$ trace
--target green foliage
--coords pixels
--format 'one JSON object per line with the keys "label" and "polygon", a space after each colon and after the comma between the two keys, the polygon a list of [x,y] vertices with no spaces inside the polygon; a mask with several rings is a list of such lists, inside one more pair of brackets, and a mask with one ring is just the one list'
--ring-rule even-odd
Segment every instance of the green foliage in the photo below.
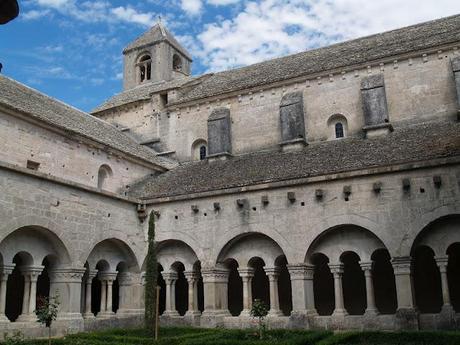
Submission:
{"label": "green foliage", "polygon": [[269,309],[268,305],[261,300],[256,298],[253,302],[252,307],[250,312],[251,316],[258,318],[259,330],[259,338],[262,339],[264,338],[264,334],[266,330],[266,328],[265,324],[263,320],[268,313]]}
{"label": "green foliage", "polygon": [[43,324],[47,327],[51,327],[52,322],[57,318],[58,311],[60,303],[58,291],[54,296],[48,297],[43,296],[39,296],[37,302],[38,307],[35,311],[38,321]]}
{"label": "green foliage", "polygon": [[[274,330],[267,330],[263,339],[259,339],[258,335],[251,330],[208,329],[184,327],[175,327],[173,328],[163,328],[162,333],[162,338],[157,341],[153,341],[147,329],[119,329],[90,333],[85,333],[70,335],[64,338],[53,340],[53,345],[188,345],[456,345],[460,344],[460,332],[344,332],[334,334],[328,331],[290,330],[286,329]],[[22,337],[18,335],[5,340],[4,345],[47,345],[47,340],[27,340],[21,341]]]}
{"label": "green foliage", "polygon": [[148,250],[146,260],[145,287],[145,328],[150,334],[154,333],[156,314],[156,298],[157,276],[158,271],[157,266],[156,248],[155,239],[155,214],[153,210],[149,215],[148,238]]}
{"label": "green foliage", "polygon": [[23,334],[19,331],[15,331],[11,336],[6,333],[4,333],[4,344],[7,345],[19,345],[23,343],[24,338]]}

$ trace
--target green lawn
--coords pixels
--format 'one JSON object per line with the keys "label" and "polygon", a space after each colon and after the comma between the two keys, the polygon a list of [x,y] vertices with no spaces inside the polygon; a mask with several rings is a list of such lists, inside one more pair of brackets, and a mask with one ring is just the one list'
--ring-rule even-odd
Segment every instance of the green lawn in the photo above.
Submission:
{"label": "green lawn", "polygon": [[[322,331],[274,330],[266,332],[264,340],[259,340],[255,332],[251,330],[233,330],[186,328],[166,328],[161,330],[161,335],[159,341],[155,342],[142,330],[125,330],[121,329],[94,333],[83,333],[69,336],[64,339],[53,339],[52,344],[57,345],[187,345],[275,345],[407,345],[460,345],[460,332],[401,332],[397,333],[389,332],[349,332],[332,334],[332,332]],[[20,342],[7,342],[7,344],[40,345],[47,345],[47,340],[32,340]]]}

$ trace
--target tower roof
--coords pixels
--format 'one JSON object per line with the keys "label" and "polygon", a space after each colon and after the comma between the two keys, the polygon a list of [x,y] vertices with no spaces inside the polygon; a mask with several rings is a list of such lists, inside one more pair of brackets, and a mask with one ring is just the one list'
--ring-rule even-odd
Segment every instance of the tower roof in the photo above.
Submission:
{"label": "tower roof", "polygon": [[187,58],[191,61],[192,59],[187,51],[174,37],[165,27],[160,21],[159,23],[155,24],[152,28],[140,36],[128,45],[123,51],[124,55],[128,52],[133,50],[138,49],[152,45],[163,41],[167,42],[180,52]]}

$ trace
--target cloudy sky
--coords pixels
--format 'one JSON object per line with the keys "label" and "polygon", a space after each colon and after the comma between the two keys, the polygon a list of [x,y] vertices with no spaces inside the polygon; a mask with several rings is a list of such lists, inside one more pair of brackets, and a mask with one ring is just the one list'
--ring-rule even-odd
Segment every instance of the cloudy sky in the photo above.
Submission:
{"label": "cloudy sky", "polygon": [[123,0],[19,0],[21,11],[20,17],[6,25],[0,27],[0,60],[4,67],[2,73],[83,110],[88,111],[121,89],[122,69],[122,49],[156,22],[161,15],[162,20],[194,57],[193,75],[237,67],[325,45],[450,15],[460,13],[460,1],[452,0],[283,0]]}

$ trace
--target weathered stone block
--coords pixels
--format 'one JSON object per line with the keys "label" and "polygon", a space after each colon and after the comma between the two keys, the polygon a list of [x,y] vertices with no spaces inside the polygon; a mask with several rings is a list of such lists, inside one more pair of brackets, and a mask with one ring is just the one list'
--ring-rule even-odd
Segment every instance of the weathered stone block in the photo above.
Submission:
{"label": "weathered stone block", "polygon": [[389,122],[387,102],[383,74],[377,74],[379,75],[374,75],[364,78],[361,82],[361,91],[363,103],[363,109],[365,120],[365,126],[371,126]]}
{"label": "weathered stone block", "polygon": [[289,93],[283,96],[280,105],[280,112],[281,134],[282,144],[294,141],[301,140],[305,142],[305,124],[304,117],[303,96],[303,92],[297,92]]}
{"label": "weathered stone block", "polygon": [[215,108],[208,119],[208,157],[223,155],[230,155],[232,150],[231,147],[231,129],[230,110],[226,108]]}
{"label": "weathered stone block", "polygon": [[460,109],[460,57],[456,57],[451,60],[452,69],[454,74],[456,91],[457,95],[457,103]]}

